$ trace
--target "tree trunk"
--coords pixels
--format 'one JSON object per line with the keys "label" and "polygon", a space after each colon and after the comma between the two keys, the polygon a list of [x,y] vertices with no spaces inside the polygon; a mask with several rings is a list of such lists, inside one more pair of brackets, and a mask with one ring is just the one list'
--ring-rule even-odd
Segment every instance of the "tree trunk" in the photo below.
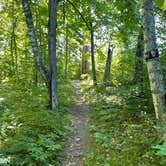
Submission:
{"label": "tree trunk", "polygon": [[163,77],[160,61],[158,49],[156,42],[155,26],[154,13],[154,1],[152,0],[143,0],[142,3],[143,20],[144,32],[146,58],[148,71],[153,100],[156,116],[157,122],[161,129],[163,129],[163,131],[159,131],[159,136],[162,140],[166,135],[166,130],[164,129],[166,126],[166,104],[165,93]]}
{"label": "tree trunk", "polygon": [[11,42],[11,49],[10,47],[12,62],[12,72],[16,77],[17,75],[17,79],[19,77],[18,72],[18,62],[17,51],[17,47],[16,36],[15,32],[17,20],[16,18],[13,18],[12,27]]}
{"label": "tree trunk", "polygon": [[[15,48],[16,50],[15,45],[15,34],[16,22],[16,18],[14,14],[12,17],[12,29],[10,42],[10,46],[11,60],[11,70],[12,76],[16,74],[15,71],[15,56],[14,58],[15,52]],[[14,4],[14,0],[12,2],[12,13],[14,13],[14,6],[15,8]]]}
{"label": "tree trunk", "polygon": [[91,55],[92,69],[93,83],[95,85],[97,85],[96,72],[95,62],[94,51],[94,32],[92,28],[92,22],[91,24],[91,28],[90,32],[91,38]]}
{"label": "tree trunk", "polygon": [[90,27],[88,29],[90,30],[90,34],[91,46],[91,55],[92,69],[93,84],[93,85],[97,85],[96,70],[95,63],[94,48],[94,34],[93,21],[91,17],[92,13],[91,8],[92,7],[91,4],[88,8],[90,15],[90,20],[89,24],[91,26],[88,26],[88,23],[87,26],[88,27]]}
{"label": "tree trunk", "polygon": [[68,37],[68,24],[66,24],[66,35],[65,48],[65,75],[66,79],[68,75],[68,44],[69,46]]}
{"label": "tree trunk", "polygon": [[89,66],[89,62],[86,60],[82,60],[82,74],[87,74]]}
{"label": "tree trunk", "polygon": [[38,66],[45,80],[46,86],[49,87],[49,83],[50,81],[48,72],[44,65],[40,52],[38,44],[35,30],[33,22],[32,15],[29,4],[29,0],[22,0],[22,4],[24,13],[25,14],[26,20],[27,25],[29,34],[32,47],[35,58]]}
{"label": "tree trunk", "polygon": [[68,60],[69,52],[68,54],[69,50],[68,52],[69,44],[69,38],[68,34],[69,30],[68,32],[68,26],[67,13],[67,9],[65,9],[65,1],[63,1],[63,18],[65,29],[65,65],[64,72],[66,79],[68,76]]}
{"label": "tree trunk", "polygon": [[10,46],[11,60],[11,72],[12,76],[13,76],[15,72],[14,71],[14,66],[15,66],[14,62],[14,58],[13,45],[13,31],[12,34],[10,42]]}
{"label": "tree trunk", "polygon": [[57,7],[58,3],[57,0],[49,0],[49,16],[48,33],[48,48],[49,58],[50,76],[51,79],[50,84],[50,99],[51,109],[56,109],[58,105],[57,94],[57,84],[56,63],[56,31],[57,13]]}
{"label": "tree trunk", "polygon": [[110,74],[112,61],[113,48],[111,51],[110,45],[109,43],[108,49],[108,53],[106,63],[105,71],[103,81],[107,84],[105,85],[109,84],[110,80]]}
{"label": "tree trunk", "polygon": [[89,52],[90,52],[90,48],[89,45],[85,45],[83,48],[82,55],[82,74],[87,74],[87,73],[89,69],[89,64],[88,60],[90,55]]}
{"label": "tree trunk", "polygon": [[144,43],[143,34],[143,30],[141,27],[138,37],[137,47],[135,57],[135,65],[134,80],[133,78],[134,84],[141,83],[142,83],[143,79],[143,68],[144,52]]}
{"label": "tree trunk", "polygon": [[14,31],[13,43],[14,45],[15,61],[15,68],[17,76],[18,79],[19,76],[18,65],[18,61],[17,48],[17,44],[16,35]]}

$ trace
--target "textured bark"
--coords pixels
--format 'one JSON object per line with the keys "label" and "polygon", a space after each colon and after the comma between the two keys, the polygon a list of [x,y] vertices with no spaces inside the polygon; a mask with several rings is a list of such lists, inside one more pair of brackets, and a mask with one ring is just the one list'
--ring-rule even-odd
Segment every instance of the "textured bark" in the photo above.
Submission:
{"label": "textured bark", "polygon": [[68,37],[68,24],[66,24],[66,36],[65,49],[65,75],[67,78],[68,74],[68,44],[69,46]]}
{"label": "textured bark", "polygon": [[103,81],[107,84],[108,81],[109,83],[110,79],[110,73],[111,69],[112,59],[113,49],[110,48],[110,43],[108,47],[108,52],[107,57],[105,71]]}
{"label": "textured bark", "polygon": [[87,74],[89,67],[89,62],[87,60],[83,60],[82,63],[82,74]]}
{"label": "textured bark", "polygon": [[48,48],[49,58],[50,76],[51,79],[50,84],[50,99],[51,109],[56,109],[58,105],[57,94],[57,84],[56,63],[56,31],[57,13],[57,7],[58,3],[57,0],[49,0],[49,16],[48,33]]}
{"label": "textured bark", "polygon": [[67,9],[65,7],[65,1],[63,1],[63,18],[65,29],[65,67],[64,71],[66,79],[68,76],[68,62],[69,56],[68,58],[69,54],[69,49],[68,51],[69,47],[69,38],[68,31],[69,33],[68,29],[67,14]]}
{"label": "textured bark", "polygon": [[87,59],[88,57],[85,55],[90,52],[90,48],[89,45],[85,45],[83,48],[82,62],[82,74],[87,74],[87,73],[89,69],[89,63]]}
{"label": "textured bark", "polygon": [[156,42],[155,25],[154,14],[154,1],[152,0],[143,0],[142,2],[143,22],[144,30],[145,48],[148,72],[149,73],[149,77],[151,88],[153,99],[154,106],[158,125],[162,126],[163,131],[158,132],[160,133],[159,137],[163,139],[166,135],[166,130],[164,129],[166,126],[166,108],[165,93],[163,77],[158,51],[157,45]]}
{"label": "textured bark", "polygon": [[19,76],[18,73],[18,62],[17,49],[16,34],[15,30],[16,28],[16,24],[17,20],[14,18],[13,17],[12,28],[11,41],[11,45],[10,46],[12,47],[10,47],[12,62],[12,73],[16,75],[18,77]]}
{"label": "textured bark", "polygon": [[14,65],[15,67],[14,58],[13,45],[13,32],[11,38],[10,42],[10,46],[11,60],[11,72],[13,76],[14,73]]}
{"label": "textured bark", "polygon": [[[92,68],[93,82],[94,85],[97,85],[96,71],[95,63],[94,50],[94,32],[92,28],[91,28],[90,34],[91,36],[91,56]],[[92,27],[92,25],[90,26]]]}
{"label": "textured bark", "polygon": [[[13,41],[14,51],[15,57],[14,55],[15,63],[14,61],[15,65],[15,71],[17,78],[19,77],[18,70],[18,62],[17,47],[17,38],[16,34],[17,22],[17,16],[15,15],[13,15],[13,24],[12,22],[13,26],[13,30],[12,35],[13,33],[12,37],[13,35]],[[16,5],[14,0],[12,2],[12,8],[14,14],[15,9],[15,5]]]}
{"label": "textured bark", "polygon": [[13,42],[14,46],[15,60],[15,68],[17,76],[18,77],[19,77],[18,70],[18,61],[17,48],[17,42],[16,37],[15,30],[14,28],[14,33]]}
{"label": "textured bark", "polygon": [[[17,49],[16,46],[15,32],[16,24],[16,18],[14,14],[12,17],[12,29],[10,42],[10,46],[11,60],[11,71],[12,75],[15,74],[16,70],[15,72],[15,50]],[[14,13],[14,9],[15,5],[14,6],[14,1],[12,1],[12,13]]]}
{"label": "textured bark", "polygon": [[29,34],[32,47],[35,58],[38,66],[45,80],[45,82],[47,86],[48,88],[49,86],[49,81],[50,81],[48,72],[44,65],[40,52],[36,36],[36,34],[33,22],[32,15],[29,4],[29,0],[22,0],[22,4],[25,16]]}
{"label": "textured bark", "polygon": [[142,83],[143,79],[143,68],[144,52],[144,43],[143,34],[143,30],[141,27],[138,37],[137,46],[136,50],[135,59],[135,69],[134,76],[134,80],[133,80],[135,84],[140,83]]}
{"label": "textured bark", "polygon": [[[41,43],[41,32],[40,31],[41,27],[40,23],[38,22],[40,22],[39,19],[40,21],[39,16],[40,14],[38,8],[38,3],[36,0],[35,5],[35,22],[36,26],[35,24],[35,29],[37,29],[36,34],[37,38],[39,35],[39,48],[40,50]],[[38,84],[38,67],[36,61],[34,61],[34,84],[37,88]],[[39,31],[37,30],[39,29]],[[40,32],[39,34],[38,32],[39,32]]]}
{"label": "textured bark", "polygon": [[92,9],[91,6],[92,8],[91,4],[88,8],[90,15],[90,19],[89,26],[90,24],[89,28],[90,32],[91,48],[91,55],[92,69],[93,83],[93,85],[97,85],[96,71],[95,62],[94,47],[95,47],[94,42],[94,32],[93,21],[91,17],[92,13]]}

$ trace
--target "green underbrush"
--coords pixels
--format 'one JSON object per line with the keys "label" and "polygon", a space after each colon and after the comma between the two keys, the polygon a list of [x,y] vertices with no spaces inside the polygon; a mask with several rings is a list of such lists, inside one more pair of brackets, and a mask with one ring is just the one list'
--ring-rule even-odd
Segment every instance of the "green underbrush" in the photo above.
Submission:
{"label": "green underbrush", "polygon": [[[47,96],[47,92],[46,88],[41,85],[37,87],[31,84],[20,82],[16,84],[10,84],[10,82],[5,82],[1,84],[0,94],[1,98],[1,112],[0,125],[1,129],[0,133],[0,165],[5,166],[44,166],[52,166],[59,165],[58,161],[60,153],[63,148],[66,135],[70,129],[71,112],[73,111],[75,101],[74,96],[74,88],[69,80],[62,80],[63,84],[59,85],[59,92],[60,90],[59,99],[59,105],[58,109],[53,112],[48,109]],[[68,97],[66,100],[66,95]]]}
{"label": "green underbrush", "polygon": [[150,91],[146,89],[141,93],[138,87],[133,85],[133,86],[108,87],[106,88],[101,84],[95,87],[90,86],[88,80],[81,83],[85,94],[85,96],[90,103],[91,108],[90,119],[90,134],[90,143],[89,152],[86,161],[86,165],[89,166],[95,165],[96,166],[150,166],[164,166],[166,163],[165,156],[160,156],[156,155],[156,150],[152,147],[157,144],[157,137],[155,127],[155,116]]}

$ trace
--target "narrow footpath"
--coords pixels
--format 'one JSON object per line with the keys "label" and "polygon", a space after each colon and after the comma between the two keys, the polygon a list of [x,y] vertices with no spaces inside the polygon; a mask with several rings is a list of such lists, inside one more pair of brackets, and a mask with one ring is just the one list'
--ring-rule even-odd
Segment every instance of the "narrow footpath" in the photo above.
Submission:
{"label": "narrow footpath", "polygon": [[63,158],[61,164],[61,166],[84,166],[84,163],[87,150],[88,146],[89,130],[89,120],[88,105],[84,100],[81,90],[80,84],[79,81],[75,80],[73,83],[75,87],[76,91],[76,110],[75,110],[72,122],[72,129],[67,141],[66,142],[66,146],[63,152]]}

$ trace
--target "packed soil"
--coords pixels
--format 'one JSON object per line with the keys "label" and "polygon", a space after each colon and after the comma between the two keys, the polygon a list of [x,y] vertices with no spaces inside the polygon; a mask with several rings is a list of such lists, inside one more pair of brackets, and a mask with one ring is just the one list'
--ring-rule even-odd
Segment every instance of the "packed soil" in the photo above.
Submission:
{"label": "packed soil", "polygon": [[73,83],[76,90],[76,104],[75,111],[73,116],[72,125],[72,129],[70,134],[66,142],[66,144],[65,148],[63,152],[63,158],[61,164],[61,166],[84,166],[85,157],[87,152],[88,145],[89,131],[89,120],[88,105],[84,99],[81,89],[79,81],[75,80]]}

